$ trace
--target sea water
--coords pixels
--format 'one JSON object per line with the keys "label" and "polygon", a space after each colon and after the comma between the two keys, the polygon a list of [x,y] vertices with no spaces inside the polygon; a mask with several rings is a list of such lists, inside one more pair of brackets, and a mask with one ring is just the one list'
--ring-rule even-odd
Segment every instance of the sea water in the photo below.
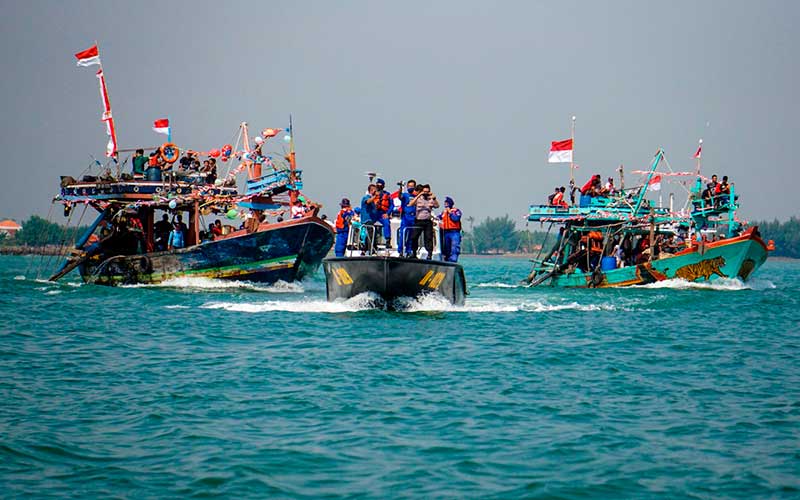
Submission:
{"label": "sea water", "polygon": [[107,287],[82,285],[74,274],[57,284],[35,279],[40,257],[0,257],[0,497],[159,498],[208,495],[241,498],[478,498],[775,498],[800,496],[800,262],[770,260],[748,284],[729,279],[701,285],[675,281],[638,288],[599,290],[528,289],[518,283],[529,271],[525,259],[463,258],[470,293],[464,306],[455,307],[436,297],[405,301],[403,312],[377,310],[375,297],[365,296],[328,304],[322,275],[300,284],[267,285],[181,278],[158,286]]}

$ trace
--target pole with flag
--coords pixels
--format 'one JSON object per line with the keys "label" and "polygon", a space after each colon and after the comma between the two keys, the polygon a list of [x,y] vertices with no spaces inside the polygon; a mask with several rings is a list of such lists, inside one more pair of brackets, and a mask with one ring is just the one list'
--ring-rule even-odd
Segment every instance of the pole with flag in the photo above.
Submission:
{"label": "pole with flag", "polygon": [[574,185],[574,143],[575,127],[576,117],[574,114],[571,118],[571,140],[573,148],[573,152],[571,156],[570,163],[570,180]]}
{"label": "pole with flag", "polygon": [[103,70],[99,54],[99,49],[96,40],[95,44],[90,48],[75,54],[77,61],[77,65],[81,67],[87,67],[93,65],[99,65],[100,67],[96,74],[99,81],[102,106],[103,106],[103,113],[101,119],[106,125],[106,131],[109,138],[106,150],[106,156],[116,158],[118,152],[116,131]]}
{"label": "pole with flag", "polygon": [[167,141],[171,143],[171,128],[169,124],[169,118],[156,119],[152,128],[154,132],[167,135],[168,136]]}
{"label": "pole with flag", "polygon": [[703,138],[699,139],[699,145],[697,150],[693,157],[696,161],[696,173],[699,177],[701,170],[701,164],[702,148]]}

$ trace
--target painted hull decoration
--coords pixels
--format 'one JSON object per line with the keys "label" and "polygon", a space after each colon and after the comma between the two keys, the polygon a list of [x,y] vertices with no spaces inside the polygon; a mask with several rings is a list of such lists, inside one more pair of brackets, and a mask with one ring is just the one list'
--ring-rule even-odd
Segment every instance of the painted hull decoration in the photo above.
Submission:
{"label": "painted hull decoration", "polygon": [[328,300],[347,299],[363,293],[371,292],[380,296],[390,308],[395,300],[402,297],[414,298],[431,294],[439,294],[455,305],[463,305],[467,293],[465,276],[462,267],[458,264],[439,261],[377,256],[326,258],[323,263],[326,278],[327,294]]}

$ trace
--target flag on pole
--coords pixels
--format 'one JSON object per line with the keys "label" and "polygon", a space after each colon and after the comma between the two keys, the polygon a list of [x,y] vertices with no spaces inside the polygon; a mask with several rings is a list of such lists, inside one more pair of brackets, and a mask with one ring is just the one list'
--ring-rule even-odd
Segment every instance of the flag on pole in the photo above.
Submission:
{"label": "flag on pole", "polygon": [[693,157],[693,159],[701,159],[701,156],[702,144],[700,144],[696,152]]}
{"label": "flag on pole", "polygon": [[170,134],[169,119],[159,119],[154,121],[153,130],[154,132],[162,134],[169,135]]}
{"label": "flag on pole", "polygon": [[551,163],[569,163],[573,161],[573,139],[566,139],[568,140],[556,141],[551,142],[551,148],[549,153],[548,162]]}
{"label": "flag on pole", "polygon": [[649,182],[649,190],[654,191],[659,191],[661,188],[661,174],[656,174],[658,175],[653,176]]}
{"label": "flag on pole", "polygon": [[101,65],[98,48],[96,44],[88,49],[81,52],[74,54],[77,59],[77,65],[84,67],[94,65]]}
{"label": "flag on pole", "polygon": [[106,156],[111,157],[115,156],[117,153],[117,143],[116,132],[107,91],[103,70],[101,68],[96,74],[98,80],[99,78],[101,98],[103,105],[103,113],[100,121],[106,122],[107,133],[109,140],[107,147]]}

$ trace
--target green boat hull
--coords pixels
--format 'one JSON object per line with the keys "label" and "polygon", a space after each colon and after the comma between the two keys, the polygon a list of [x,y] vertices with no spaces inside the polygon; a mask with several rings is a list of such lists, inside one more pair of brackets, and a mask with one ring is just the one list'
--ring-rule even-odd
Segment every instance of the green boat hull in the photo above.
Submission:
{"label": "green boat hull", "polygon": [[585,273],[579,270],[574,272],[556,274],[543,284],[557,287],[588,288],[616,287],[642,285],[670,279],[682,279],[692,282],[703,282],[723,278],[738,278],[745,281],[765,262],[768,256],[768,247],[755,231],[749,231],[737,237],[693,246],[679,253],[638,265],[609,270],[597,270],[592,273]]}

